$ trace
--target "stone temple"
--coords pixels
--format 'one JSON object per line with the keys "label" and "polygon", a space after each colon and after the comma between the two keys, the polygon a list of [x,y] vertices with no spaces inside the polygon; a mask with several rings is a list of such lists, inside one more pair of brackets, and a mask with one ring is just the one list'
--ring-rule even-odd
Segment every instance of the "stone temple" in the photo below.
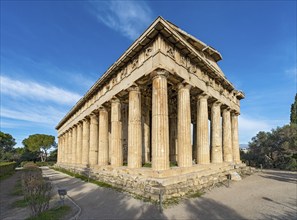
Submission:
{"label": "stone temple", "polygon": [[72,108],[57,125],[58,135],[58,159],[57,166],[83,174],[90,174],[92,178],[102,181],[136,194],[153,199],[158,198],[158,192],[162,189],[165,199],[186,194],[225,180],[227,174],[245,169],[245,165],[241,163],[238,136],[238,116],[240,112],[240,100],[244,98],[243,92],[236,90],[233,85],[229,82],[217,63],[223,58],[218,51],[202,42],[161,17],[158,17],[144,32],[102,76]]}

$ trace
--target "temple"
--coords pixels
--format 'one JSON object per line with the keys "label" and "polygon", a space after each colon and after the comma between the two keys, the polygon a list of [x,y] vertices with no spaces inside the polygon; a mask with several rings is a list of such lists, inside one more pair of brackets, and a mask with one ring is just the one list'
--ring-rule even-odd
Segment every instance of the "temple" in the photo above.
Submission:
{"label": "temple", "polygon": [[58,159],[57,166],[81,173],[89,172],[92,177],[145,197],[156,198],[160,186],[164,191],[164,195],[168,197],[179,196],[225,179],[227,174],[244,167],[240,160],[238,133],[238,117],[240,113],[240,100],[244,98],[243,92],[236,90],[232,84],[227,79],[217,63],[223,58],[218,51],[202,42],[161,17],[158,17],[115,63],[107,70],[56,126],[58,133]]}

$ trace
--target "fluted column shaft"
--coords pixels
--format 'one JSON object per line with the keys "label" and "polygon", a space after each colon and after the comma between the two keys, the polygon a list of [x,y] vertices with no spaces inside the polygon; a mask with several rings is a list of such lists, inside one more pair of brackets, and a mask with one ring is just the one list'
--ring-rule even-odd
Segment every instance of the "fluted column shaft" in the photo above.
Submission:
{"label": "fluted column shaft", "polygon": [[67,149],[67,135],[68,134],[64,133],[63,138],[63,154],[62,159],[63,163],[65,163],[67,158],[66,159]]}
{"label": "fluted column shaft", "polygon": [[169,145],[170,151],[169,149],[170,157],[170,161],[172,162],[176,162],[177,160],[177,126],[177,117],[176,113],[171,113],[169,116],[169,133],[170,131],[169,138]]}
{"label": "fluted column shaft", "polygon": [[76,154],[77,138],[77,128],[75,125],[72,129],[72,155],[71,162],[72,164],[76,164]]}
{"label": "fluted column shaft", "polygon": [[230,110],[228,109],[224,109],[223,112],[222,116],[223,132],[223,156],[224,162],[231,162],[233,161],[232,150],[232,146],[231,129],[231,125]]}
{"label": "fluted column shaft", "polygon": [[148,109],[148,108],[141,110],[144,111],[144,119],[143,128],[144,136],[143,134],[144,140],[143,139],[144,144],[144,162],[146,163],[150,161],[150,113]]}
{"label": "fluted column shaft", "polygon": [[122,166],[123,164],[123,158],[122,139],[122,130],[121,111],[121,104],[119,99],[115,98],[113,98],[111,102],[111,165],[114,166]]}
{"label": "fluted column shaft", "polygon": [[82,150],[82,164],[84,165],[88,165],[89,163],[89,147],[90,131],[90,123],[88,118],[84,118],[83,121],[83,133]]}
{"label": "fluted column shaft", "polygon": [[58,138],[58,145],[57,158],[57,162],[59,163],[62,161],[60,160],[61,154],[62,146],[61,142],[62,138],[60,135]]}
{"label": "fluted column shaft", "polygon": [[197,164],[209,164],[210,162],[210,152],[208,134],[209,131],[208,126],[208,101],[207,103],[208,96],[204,94],[200,95],[199,96],[197,102],[197,131]]}
{"label": "fluted column shaft", "polygon": [[164,170],[169,169],[169,139],[168,116],[168,97],[166,71],[156,71],[157,75],[153,77],[152,100],[152,170]]}
{"label": "fluted column shaft", "polygon": [[65,159],[65,132],[62,136],[62,141],[61,156],[61,162],[64,163],[65,161],[64,157]]}
{"label": "fluted column shaft", "polygon": [[192,165],[192,155],[191,134],[191,120],[190,99],[190,85],[186,85],[180,84],[178,86],[178,166],[181,167],[191,167]]}
{"label": "fluted column shaft", "polygon": [[70,165],[72,162],[72,129],[69,129],[68,140],[68,153],[67,157],[68,155],[68,161],[67,161]]}
{"label": "fluted column shaft", "polygon": [[109,142],[108,121],[108,112],[105,107],[100,107],[99,110],[99,125],[100,123],[99,132],[99,139],[98,158],[98,165],[108,165],[109,146]]}
{"label": "fluted column shaft", "polygon": [[66,131],[64,135],[64,145],[65,145],[64,149],[63,160],[64,163],[67,163],[67,159],[68,149],[68,131]]}
{"label": "fluted column shaft", "polygon": [[83,127],[82,122],[79,122],[77,126],[77,138],[76,155],[76,163],[78,164],[82,164],[82,144],[83,140],[82,142],[83,136],[82,138],[83,134],[82,136],[83,131]]}
{"label": "fluted column shaft", "polygon": [[138,86],[132,86],[129,90],[129,108],[128,129],[128,167],[131,168],[140,168],[142,165],[142,138],[141,117],[141,95],[140,90]]}
{"label": "fluted column shaft", "polygon": [[233,156],[233,160],[235,163],[239,163],[241,162],[240,159],[239,140],[238,142],[238,114],[236,113],[232,113],[231,119],[232,135],[232,146]]}
{"label": "fluted column shaft", "polygon": [[96,165],[98,162],[98,118],[97,114],[93,113],[90,116],[90,143],[89,160],[89,164],[92,165]]}
{"label": "fluted column shaft", "polygon": [[222,137],[221,118],[220,103],[218,102],[216,102],[212,104],[211,113],[211,159],[212,163],[221,163],[223,162],[222,155]]}

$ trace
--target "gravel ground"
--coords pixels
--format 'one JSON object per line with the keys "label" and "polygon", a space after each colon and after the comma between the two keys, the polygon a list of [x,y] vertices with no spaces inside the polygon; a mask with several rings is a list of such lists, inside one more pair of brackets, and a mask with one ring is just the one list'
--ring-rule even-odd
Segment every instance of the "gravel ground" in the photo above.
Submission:
{"label": "gravel ground", "polygon": [[198,198],[183,200],[177,205],[166,208],[161,214],[157,206],[137,200],[126,194],[117,192],[113,190],[98,187],[96,185],[84,182],[53,170],[46,169],[44,172],[58,187],[67,188],[68,194],[82,209],[79,219],[85,220],[88,219],[208,219],[206,220],[218,219],[297,219],[297,188],[296,181],[297,173],[295,172],[268,170],[264,170],[253,175],[249,176],[238,182],[231,182],[230,187],[224,186],[215,188]]}
{"label": "gravel ground", "polygon": [[24,219],[30,216],[29,210],[25,208],[23,208],[13,207],[13,203],[18,200],[21,200],[24,196],[14,195],[13,194],[17,181],[21,179],[21,172],[19,171],[17,172],[11,176],[5,179],[0,181],[0,219],[3,220],[7,220]]}

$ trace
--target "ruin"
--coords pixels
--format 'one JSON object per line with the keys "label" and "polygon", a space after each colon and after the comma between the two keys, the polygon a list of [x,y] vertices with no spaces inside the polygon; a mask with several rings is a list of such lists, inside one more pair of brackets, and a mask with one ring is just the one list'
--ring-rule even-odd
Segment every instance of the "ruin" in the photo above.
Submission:
{"label": "ruin", "polygon": [[115,63],[97,81],[56,126],[58,133],[58,161],[56,166],[82,173],[90,172],[91,177],[148,198],[156,199],[162,187],[165,198],[183,195],[226,179],[226,174],[239,169],[244,169],[245,165],[241,163],[238,136],[238,116],[240,112],[240,100],[244,98],[243,92],[237,90],[227,79],[217,63],[223,58],[218,51],[202,42],[161,17],[158,17]]}

